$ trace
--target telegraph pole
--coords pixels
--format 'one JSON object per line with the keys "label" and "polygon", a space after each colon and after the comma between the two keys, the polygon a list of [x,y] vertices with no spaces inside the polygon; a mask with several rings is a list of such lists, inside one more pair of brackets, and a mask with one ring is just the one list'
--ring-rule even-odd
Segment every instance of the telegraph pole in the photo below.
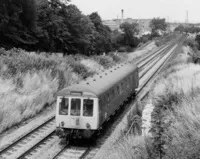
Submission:
{"label": "telegraph pole", "polygon": [[186,14],[186,18],[185,20],[186,26],[189,22],[189,18],[188,14],[189,14],[187,9]]}

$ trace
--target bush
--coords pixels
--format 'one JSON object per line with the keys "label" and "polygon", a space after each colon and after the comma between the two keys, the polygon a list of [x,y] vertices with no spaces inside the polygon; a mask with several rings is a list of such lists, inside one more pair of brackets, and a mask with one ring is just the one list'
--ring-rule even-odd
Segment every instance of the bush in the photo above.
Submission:
{"label": "bush", "polygon": [[119,52],[133,52],[134,48],[130,46],[123,46],[119,48],[118,51]]}
{"label": "bush", "polygon": [[88,72],[90,72],[97,73],[102,71],[103,69],[104,71],[104,67],[94,60],[92,59],[83,59],[79,62],[82,64],[87,68]]}
{"label": "bush", "polygon": [[110,56],[114,62],[118,63],[122,61],[122,57],[120,56],[116,53],[112,53],[114,52],[108,54],[108,56]]}
{"label": "bush", "polygon": [[78,74],[78,75],[82,75],[80,76],[84,78],[83,79],[89,78],[88,77],[93,75],[95,73],[93,72],[89,72],[85,66],[79,62],[76,62],[71,65],[71,66],[74,72]]}
{"label": "bush", "polygon": [[187,38],[184,42],[185,47],[186,46],[190,46],[196,53],[198,49],[198,45],[197,41],[193,40],[195,39]]}
{"label": "bush", "polygon": [[127,48],[123,46],[121,46],[118,50],[118,52],[127,52]]}
{"label": "bush", "polygon": [[93,59],[96,61],[106,69],[107,69],[113,65],[115,64],[113,60],[110,56],[93,56]]}

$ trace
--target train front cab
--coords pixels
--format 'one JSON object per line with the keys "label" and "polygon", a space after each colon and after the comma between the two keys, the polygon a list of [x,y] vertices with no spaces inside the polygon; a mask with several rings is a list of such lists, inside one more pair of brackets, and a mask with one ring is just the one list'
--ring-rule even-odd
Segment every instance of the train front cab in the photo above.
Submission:
{"label": "train front cab", "polygon": [[57,134],[61,137],[63,137],[69,134],[73,136],[73,138],[82,138],[80,137],[86,138],[90,138],[94,132],[94,131],[98,129],[99,121],[99,111],[98,102],[98,98],[87,97],[79,96],[67,96],[63,97],[58,95],[57,99],[56,120]]}

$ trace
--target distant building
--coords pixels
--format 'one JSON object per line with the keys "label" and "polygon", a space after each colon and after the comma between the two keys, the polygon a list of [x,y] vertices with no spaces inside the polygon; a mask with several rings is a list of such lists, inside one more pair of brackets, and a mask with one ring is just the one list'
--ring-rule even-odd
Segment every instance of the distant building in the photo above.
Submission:
{"label": "distant building", "polygon": [[149,25],[150,25],[151,19],[138,19],[126,18],[128,19],[123,19],[123,20],[120,19],[106,20],[103,21],[103,24],[109,26],[111,30],[120,30],[120,26],[122,23],[122,21],[125,22],[127,22],[131,24],[132,23],[137,23],[139,28],[139,35],[141,35],[151,33],[151,29]]}
{"label": "distant building", "polygon": [[119,28],[121,23],[120,20],[105,20],[104,19],[103,24],[109,27],[112,31],[121,29]]}

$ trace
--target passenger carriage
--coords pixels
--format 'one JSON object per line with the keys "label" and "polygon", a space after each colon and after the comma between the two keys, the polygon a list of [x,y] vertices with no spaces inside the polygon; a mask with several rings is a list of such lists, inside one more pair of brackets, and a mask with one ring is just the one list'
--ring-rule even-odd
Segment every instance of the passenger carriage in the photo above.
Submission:
{"label": "passenger carriage", "polygon": [[130,95],[135,93],[135,89],[137,88],[139,83],[138,70],[137,66],[132,63],[124,63],[126,64],[117,65],[106,71],[96,75],[78,84],[75,84],[65,88],[57,93],[56,123],[57,131],[58,135],[63,137],[69,135],[75,137],[79,137],[90,138],[94,132],[100,128],[101,126],[119,107]]}

